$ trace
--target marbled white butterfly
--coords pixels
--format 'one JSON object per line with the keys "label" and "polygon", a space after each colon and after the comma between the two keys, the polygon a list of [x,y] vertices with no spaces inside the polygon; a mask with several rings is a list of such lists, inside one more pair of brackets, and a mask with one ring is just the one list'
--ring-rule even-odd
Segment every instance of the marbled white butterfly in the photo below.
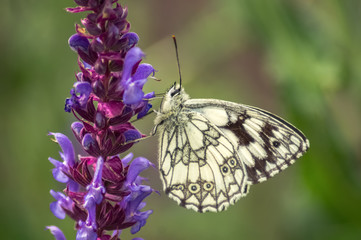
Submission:
{"label": "marbled white butterfly", "polygon": [[309,142],[302,132],[281,118],[264,110],[250,106],[216,99],[190,99],[181,86],[181,75],[176,40],[173,34],[180,79],[180,86],[174,84],[163,97],[160,109],[155,119],[155,125],[152,136],[158,131],[160,136],[159,141],[159,165],[164,191],[181,206],[200,212],[210,211],[215,212],[226,210],[230,204],[233,204],[248,193],[250,185],[262,182],[282,171],[292,164],[306,152],[309,147]]}
{"label": "marbled white butterfly", "polygon": [[228,206],[247,194],[251,185],[264,181],[285,169],[306,152],[309,147],[309,142],[302,132],[281,118],[261,109],[231,102],[213,99],[190,99],[181,86],[173,85],[163,98],[160,108],[155,120],[155,126],[153,133],[159,132],[159,165],[164,191],[181,206],[200,212],[212,211],[216,212],[225,210]]}

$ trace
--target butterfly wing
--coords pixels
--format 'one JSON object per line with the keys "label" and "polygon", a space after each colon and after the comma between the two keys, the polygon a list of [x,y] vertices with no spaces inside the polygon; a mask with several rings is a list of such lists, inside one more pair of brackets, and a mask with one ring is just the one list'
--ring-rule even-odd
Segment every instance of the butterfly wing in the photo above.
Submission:
{"label": "butterfly wing", "polygon": [[309,142],[302,132],[289,123],[277,116],[264,110],[250,106],[238,104],[226,101],[211,99],[191,99],[186,101],[185,107],[189,109],[200,113],[222,131],[238,152],[241,160],[244,164],[246,169],[249,182],[253,184],[264,181],[285,169],[292,164],[306,152],[309,147]]}
{"label": "butterfly wing", "polygon": [[179,116],[183,118],[181,124],[170,125],[168,122],[163,124],[169,127],[163,127],[157,126],[160,130],[160,167],[161,177],[165,192],[180,205],[199,212],[213,211],[214,212],[225,210],[228,206],[247,194],[248,187],[247,178],[244,165],[234,147],[221,130],[199,113],[185,110]]}

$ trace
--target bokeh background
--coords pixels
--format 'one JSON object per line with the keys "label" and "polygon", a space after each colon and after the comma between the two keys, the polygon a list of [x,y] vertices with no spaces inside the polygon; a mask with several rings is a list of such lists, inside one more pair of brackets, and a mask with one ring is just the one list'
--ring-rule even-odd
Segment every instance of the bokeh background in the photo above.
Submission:
{"label": "bokeh background", "polygon": [[[129,7],[129,20],[141,39],[139,45],[147,54],[146,62],[150,63],[158,70],[156,77],[163,81],[148,80],[146,91],[164,92],[179,77],[171,34],[177,35],[184,87],[193,98],[217,98],[261,107],[286,118],[305,133],[311,141],[310,151],[294,165],[267,182],[253,186],[248,196],[224,212],[201,214],[179,207],[163,193],[149,197],[147,208],[154,210],[146,225],[136,236],[148,239],[329,239],[361,239],[361,25],[361,1],[355,0],[194,0],[190,1],[158,0],[127,0],[122,2]],[[0,5],[0,68],[1,72],[0,163],[0,239],[53,239],[50,233],[44,229],[46,225],[58,225],[69,239],[75,239],[74,223],[71,219],[59,220],[49,212],[49,203],[53,201],[49,189],[61,190],[62,186],[53,180],[48,155],[58,159],[59,148],[47,135],[47,131],[62,132],[72,136],[69,127],[75,117],[63,111],[64,102],[75,79],[73,74],[77,71],[76,56],[67,46],[67,38],[74,33],[74,25],[84,15],[66,13],[63,8],[74,5],[71,0],[56,1],[34,0],[1,0]],[[137,156],[142,155],[157,163],[157,138],[152,138],[138,144],[132,149]],[[161,190],[158,171],[150,169],[145,174],[153,188]],[[151,132],[154,115],[135,123],[144,133]],[[132,239],[130,233],[125,231],[122,239]],[[159,101],[154,101],[154,107],[158,109]]]}

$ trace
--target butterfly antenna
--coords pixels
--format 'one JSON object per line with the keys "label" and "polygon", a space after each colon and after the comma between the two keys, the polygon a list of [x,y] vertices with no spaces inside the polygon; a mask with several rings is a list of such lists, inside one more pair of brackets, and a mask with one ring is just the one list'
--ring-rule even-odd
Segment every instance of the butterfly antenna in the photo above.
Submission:
{"label": "butterfly antenna", "polygon": [[180,90],[182,86],[182,81],[181,74],[180,65],[178,51],[177,43],[175,35],[172,35],[172,36],[174,42],[176,53],[177,62],[178,66],[179,73],[180,83]]}

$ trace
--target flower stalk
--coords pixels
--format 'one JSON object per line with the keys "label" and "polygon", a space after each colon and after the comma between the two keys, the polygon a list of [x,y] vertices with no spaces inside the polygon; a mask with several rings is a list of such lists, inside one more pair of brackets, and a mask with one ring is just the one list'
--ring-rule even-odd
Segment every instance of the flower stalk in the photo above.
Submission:
{"label": "flower stalk", "polygon": [[[64,219],[67,215],[76,222],[77,235],[75,239],[120,239],[120,234],[123,229],[130,228],[133,234],[139,231],[145,224],[152,210],[142,211],[145,204],[144,199],[154,191],[151,187],[143,185],[144,178],[138,175],[154,164],[142,157],[133,158],[132,152],[121,159],[121,154],[128,150],[141,138],[146,137],[130,123],[130,118],[143,118],[152,107],[148,100],[154,97],[154,92],[145,94],[142,89],[149,76],[155,72],[151,64],[141,63],[145,55],[136,45],[139,40],[138,34],[130,32],[130,25],[126,18],[128,14],[128,10],[120,5],[117,0],[73,0],[78,5],[73,8],[66,8],[69,13],[89,12],[87,16],[81,20],[82,25],[75,25],[76,32],[68,41],[70,48],[78,54],[78,63],[80,70],[75,76],[76,80],[65,103],[65,111],[73,113],[77,120],[71,126],[74,135],[86,154],[76,157],[72,143],[67,136],[61,133],[49,133],[60,146],[63,151],[59,153],[62,161],[49,158],[54,167],[52,172],[55,180],[66,185],[63,192],[49,191],[55,200],[50,205],[50,209],[57,218]],[[61,230],[54,226],[47,226],[56,239],[66,239]]]}

